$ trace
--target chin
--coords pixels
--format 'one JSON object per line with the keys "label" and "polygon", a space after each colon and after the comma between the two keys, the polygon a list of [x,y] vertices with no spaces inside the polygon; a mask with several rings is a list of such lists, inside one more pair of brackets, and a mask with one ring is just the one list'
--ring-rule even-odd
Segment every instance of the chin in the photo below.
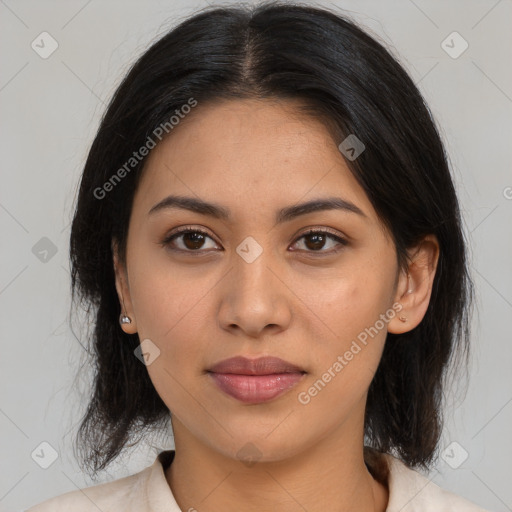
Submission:
{"label": "chin", "polygon": [[286,460],[295,456],[302,452],[306,447],[307,442],[303,444],[298,436],[289,431],[285,435],[271,434],[272,440],[268,436],[269,429],[265,429],[265,433],[252,431],[248,429],[245,435],[239,435],[232,439],[229,439],[228,443],[216,442],[210,438],[208,441],[210,447],[224,457],[239,461],[248,467],[252,467],[255,463],[270,462],[278,462]]}

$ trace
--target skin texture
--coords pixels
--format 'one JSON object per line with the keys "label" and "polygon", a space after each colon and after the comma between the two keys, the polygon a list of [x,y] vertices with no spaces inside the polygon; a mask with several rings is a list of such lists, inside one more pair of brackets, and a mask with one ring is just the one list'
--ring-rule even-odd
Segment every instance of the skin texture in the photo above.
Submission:
{"label": "skin texture", "polygon": [[[385,510],[389,491],[370,476],[363,459],[364,414],[367,392],[381,356],[387,332],[400,333],[414,328],[422,320],[429,302],[439,251],[436,239],[430,236],[410,251],[411,261],[408,269],[399,269],[394,245],[365,194],[348,169],[337,145],[322,122],[298,113],[295,102],[266,100],[233,100],[197,106],[149,156],[133,204],[124,263],[115,253],[116,285],[123,309],[133,322],[121,327],[128,333],[138,333],[141,340],[150,339],[161,353],[147,368],[156,390],[171,412],[177,454],[165,476],[182,510],[217,511],[302,511]],[[268,403],[245,404],[219,391],[206,370],[219,361],[238,355],[254,358],[271,354],[302,367],[307,373],[298,385]],[[359,334],[374,323],[397,302],[404,307],[305,405],[299,402],[297,394],[308,390],[350,347]],[[314,199],[334,196],[348,200],[362,210],[365,216],[341,210],[317,211],[276,225],[275,214],[281,208]],[[181,209],[162,209],[149,215],[150,208],[172,193],[217,203],[230,210],[229,221]],[[161,242],[178,227],[199,228],[209,234],[202,242],[189,242],[182,236],[165,246]],[[249,264],[235,250],[247,236],[253,237],[263,252]],[[319,243],[304,234],[309,228],[326,229],[348,241],[345,246],[330,237]],[[257,461],[253,465],[241,460],[241,454],[256,447]]]}

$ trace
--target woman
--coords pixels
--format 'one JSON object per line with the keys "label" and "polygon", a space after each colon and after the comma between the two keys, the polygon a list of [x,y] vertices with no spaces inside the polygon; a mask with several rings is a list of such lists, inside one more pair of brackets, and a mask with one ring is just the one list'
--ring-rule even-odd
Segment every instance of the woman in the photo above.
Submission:
{"label": "woman", "polygon": [[188,19],[155,43],[131,68],[106,111],[85,165],[71,235],[73,295],[93,314],[96,375],[93,395],[77,437],[85,466],[94,473],[108,466],[134,436],[171,421],[176,449],[160,453],[151,467],[125,478],[55,497],[29,511],[108,511],[296,511],[478,511],[483,509],[432,484],[415,469],[431,467],[440,441],[443,379],[449,363],[467,354],[471,289],[458,204],[443,146],[426,104],[408,75],[387,50],[348,19],[324,9],[273,2],[254,7],[210,8]]}

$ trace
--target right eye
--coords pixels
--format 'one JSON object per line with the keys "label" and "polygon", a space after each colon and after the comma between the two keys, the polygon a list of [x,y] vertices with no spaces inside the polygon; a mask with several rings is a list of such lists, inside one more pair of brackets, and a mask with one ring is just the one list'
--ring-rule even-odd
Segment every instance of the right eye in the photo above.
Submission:
{"label": "right eye", "polygon": [[[192,253],[205,252],[204,249],[205,240],[208,239],[213,240],[207,232],[197,228],[186,227],[174,232],[167,236],[162,240],[161,244],[171,250]],[[207,247],[206,249],[212,249]]]}

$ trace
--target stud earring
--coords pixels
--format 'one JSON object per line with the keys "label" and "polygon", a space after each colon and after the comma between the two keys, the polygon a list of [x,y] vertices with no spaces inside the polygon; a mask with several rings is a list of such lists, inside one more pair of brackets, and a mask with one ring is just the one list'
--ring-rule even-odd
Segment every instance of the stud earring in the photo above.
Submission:
{"label": "stud earring", "polygon": [[402,316],[400,316],[399,319],[401,322],[406,322],[407,320],[407,318]]}
{"label": "stud earring", "polygon": [[131,324],[131,318],[129,316],[122,314],[120,317],[120,323],[121,325],[126,324]]}

